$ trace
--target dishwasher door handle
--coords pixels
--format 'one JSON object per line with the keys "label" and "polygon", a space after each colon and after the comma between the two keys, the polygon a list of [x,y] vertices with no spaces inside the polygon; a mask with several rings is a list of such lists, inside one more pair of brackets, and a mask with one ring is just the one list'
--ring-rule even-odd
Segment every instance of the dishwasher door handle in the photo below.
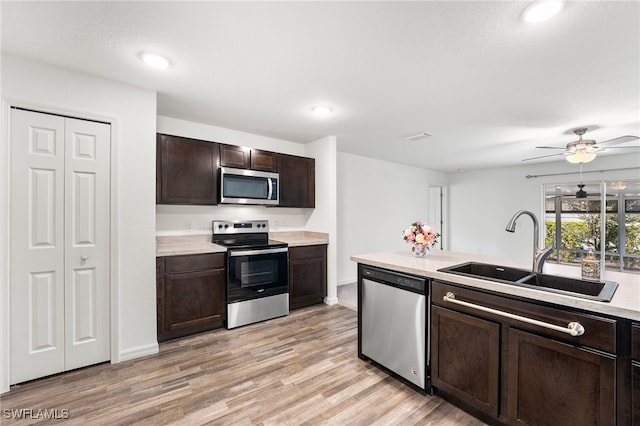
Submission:
{"label": "dishwasher door handle", "polygon": [[448,302],[489,313],[512,319],[526,323],[531,324],[569,334],[574,337],[583,335],[585,331],[584,327],[578,322],[570,322],[567,327],[563,327],[526,317],[495,309],[456,299],[455,293],[447,292],[443,299],[444,302]]}

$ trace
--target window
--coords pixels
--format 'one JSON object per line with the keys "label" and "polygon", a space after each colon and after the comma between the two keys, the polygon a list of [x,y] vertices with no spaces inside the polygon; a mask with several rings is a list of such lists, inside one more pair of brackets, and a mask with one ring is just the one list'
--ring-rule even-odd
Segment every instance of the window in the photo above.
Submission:
{"label": "window", "polygon": [[634,181],[587,183],[582,189],[585,193],[578,194],[580,188],[575,184],[545,185],[545,208],[546,244],[553,244],[556,249],[547,261],[568,264],[579,264],[591,248],[600,259],[604,256],[604,269],[640,273],[640,182]]}

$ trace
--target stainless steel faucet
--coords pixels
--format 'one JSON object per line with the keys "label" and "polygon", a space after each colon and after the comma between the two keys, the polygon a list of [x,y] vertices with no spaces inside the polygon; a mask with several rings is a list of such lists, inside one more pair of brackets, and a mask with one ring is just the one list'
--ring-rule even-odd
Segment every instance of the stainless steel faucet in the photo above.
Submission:
{"label": "stainless steel faucet", "polygon": [[506,231],[511,232],[515,232],[516,222],[521,215],[526,214],[532,218],[534,226],[533,245],[533,260],[532,273],[542,273],[543,265],[545,261],[552,252],[554,247],[553,245],[543,248],[539,248],[539,227],[537,218],[532,212],[524,210],[520,210],[511,218],[506,227]]}

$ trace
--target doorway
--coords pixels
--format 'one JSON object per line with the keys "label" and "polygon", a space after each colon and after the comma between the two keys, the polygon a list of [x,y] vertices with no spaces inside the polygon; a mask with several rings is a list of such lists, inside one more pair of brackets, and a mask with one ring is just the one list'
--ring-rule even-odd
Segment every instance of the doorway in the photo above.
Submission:
{"label": "doorway", "polygon": [[111,128],[110,124],[20,109],[12,107],[10,114],[10,270],[10,384],[17,383],[109,360],[110,352],[110,173]]}
{"label": "doorway", "polygon": [[448,232],[446,219],[447,215],[446,207],[447,205],[447,187],[438,185],[436,186],[430,186],[428,189],[428,222],[441,235],[436,246],[437,249],[446,250],[448,246],[447,242],[448,238]]}

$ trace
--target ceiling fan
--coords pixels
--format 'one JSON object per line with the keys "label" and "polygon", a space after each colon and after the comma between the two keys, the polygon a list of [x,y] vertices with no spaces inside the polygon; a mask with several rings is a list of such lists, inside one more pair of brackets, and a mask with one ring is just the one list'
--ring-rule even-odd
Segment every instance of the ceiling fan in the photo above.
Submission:
{"label": "ceiling fan", "polygon": [[[560,153],[547,155],[528,158],[521,161],[525,161],[556,156],[565,155],[568,162],[575,163],[586,163],[595,159],[597,153],[609,149],[624,149],[629,148],[638,149],[640,146],[632,146],[618,147],[612,146],[619,144],[640,139],[640,137],[628,135],[618,137],[598,143],[594,140],[584,139],[582,138],[588,129],[586,128],[577,128],[572,131],[578,136],[578,140],[568,143],[565,148],[560,147],[542,146],[535,147],[541,149],[547,149],[564,150]],[[605,147],[601,145],[608,145]]]}

